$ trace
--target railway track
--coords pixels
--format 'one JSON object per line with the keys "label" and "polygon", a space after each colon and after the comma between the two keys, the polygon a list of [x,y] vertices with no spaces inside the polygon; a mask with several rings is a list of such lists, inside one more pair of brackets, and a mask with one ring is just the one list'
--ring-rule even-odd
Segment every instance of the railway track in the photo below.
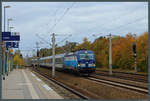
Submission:
{"label": "railway track", "polygon": [[96,78],[92,76],[87,78],[86,79],[94,81],[100,83],[105,83],[106,84],[115,86],[127,89],[141,93],[146,94],[148,94],[148,89],[145,87],[138,86],[125,83],[113,81],[112,80],[100,79]]}
{"label": "railway track", "polygon": [[120,72],[115,71],[114,70],[113,75],[109,75],[109,72],[104,70],[97,70],[95,75],[109,76],[111,77],[118,78],[122,79],[135,81],[138,82],[148,83],[148,75],[138,74],[134,74],[130,73]]}
{"label": "railway track", "polygon": [[[135,86],[135,85],[128,84],[124,84],[128,82],[119,83],[121,82],[119,82],[108,80],[106,79],[108,78],[105,78],[103,79],[90,76],[91,77],[81,77],[81,79],[85,80],[83,81],[87,81],[92,83],[91,86],[94,82],[97,85],[104,85],[114,89],[115,90],[119,88],[119,89],[120,89],[119,92],[121,91],[122,92],[123,90],[124,89],[125,91],[125,94],[127,94],[127,92],[130,92],[131,95],[131,93],[140,95],[139,99],[142,96],[146,96],[148,95],[148,91],[147,89],[149,88],[140,87],[142,88],[138,87],[140,85]],[[74,87],[74,84],[76,83],[71,84],[71,85],[66,82],[60,79],[59,81],[59,76],[61,76],[60,74],[57,79],[57,76],[56,78],[52,78],[51,75],[52,74],[46,73],[46,71],[42,69],[38,70],[40,71],[36,71],[37,73],[41,75],[45,78],[46,78],[55,83],[58,85],[59,85],[69,91],[83,99],[99,99],[99,96],[96,95],[98,94],[94,92],[94,93],[90,91],[88,91],[85,89],[79,89],[80,87],[75,85]],[[99,95],[102,97],[101,99],[106,97],[107,98],[107,96],[103,95]],[[103,93],[103,90],[104,90],[104,94],[105,92],[106,91],[103,89],[101,93]],[[73,74],[68,74],[68,76],[71,75]],[[107,93],[109,91],[107,90],[106,90]],[[97,96],[93,96],[93,94],[95,95]],[[121,96],[120,94],[117,96]],[[128,95],[125,95],[126,96],[128,97]],[[110,92],[112,90],[111,88]],[[59,74],[58,72],[57,75]],[[65,72],[64,74],[66,74]],[[121,88],[120,90],[121,87],[122,89],[123,88],[122,90]],[[117,92],[116,90],[115,92]],[[63,73],[62,74],[63,76]],[[108,97],[109,98],[109,95]]]}
{"label": "railway track", "polygon": [[64,88],[76,95],[83,99],[89,99],[89,97],[85,95],[74,89],[73,89],[70,87],[52,78],[48,75],[40,72],[36,70],[32,70],[32,71],[37,72],[37,73],[51,81]]}

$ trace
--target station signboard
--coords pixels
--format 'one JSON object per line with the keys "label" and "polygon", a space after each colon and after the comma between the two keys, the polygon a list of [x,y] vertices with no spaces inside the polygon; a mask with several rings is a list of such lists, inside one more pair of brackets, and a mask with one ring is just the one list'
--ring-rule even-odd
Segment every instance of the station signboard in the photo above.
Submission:
{"label": "station signboard", "polygon": [[2,41],[20,41],[20,36],[19,32],[2,32]]}
{"label": "station signboard", "polygon": [[19,42],[5,42],[6,48],[18,48],[19,46]]}

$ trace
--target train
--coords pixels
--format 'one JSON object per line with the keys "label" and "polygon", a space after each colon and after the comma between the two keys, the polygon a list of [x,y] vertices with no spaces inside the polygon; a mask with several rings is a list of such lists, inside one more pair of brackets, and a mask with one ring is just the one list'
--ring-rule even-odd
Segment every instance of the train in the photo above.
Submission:
{"label": "train", "polygon": [[[89,74],[94,73],[96,68],[95,63],[95,56],[93,51],[89,50],[76,50],[78,51],[68,53],[60,54],[55,55],[55,66],[56,70],[60,70],[58,71],[64,70],[62,71],[67,70],[75,72],[79,74],[86,74],[91,75]],[[31,63],[34,67],[35,66],[39,64],[42,68],[42,66],[45,67],[49,67],[49,68],[53,66],[53,56],[46,56],[48,57],[44,57],[37,59],[32,59]]]}

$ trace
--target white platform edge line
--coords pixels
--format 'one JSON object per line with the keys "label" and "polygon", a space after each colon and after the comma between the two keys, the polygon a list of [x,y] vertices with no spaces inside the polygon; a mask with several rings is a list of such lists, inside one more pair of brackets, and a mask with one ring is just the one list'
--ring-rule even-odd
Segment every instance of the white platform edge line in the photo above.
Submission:
{"label": "white platform edge line", "polygon": [[37,81],[41,81],[41,78],[40,80],[37,76],[36,79]]}
{"label": "white platform edge line", "polygon": [[48,90],[54,90],[47,85],[45,83],[43,86],[46,90],[50,91]]}
{"label": "white platform edge line", "polygon": [[[29,85],[27,86],[29,90],[32,97],[32,99],[39,99],[39,97],[36,92],[31,82],[31,85]],[[26,81],[27,82],[29,83],[30,81],[24,71],[23,69],[22,71]]]}
{"label": "white platform edge line", "polygon": [[31,75],[35,77],[35,73],[34,75],[31,71]]}

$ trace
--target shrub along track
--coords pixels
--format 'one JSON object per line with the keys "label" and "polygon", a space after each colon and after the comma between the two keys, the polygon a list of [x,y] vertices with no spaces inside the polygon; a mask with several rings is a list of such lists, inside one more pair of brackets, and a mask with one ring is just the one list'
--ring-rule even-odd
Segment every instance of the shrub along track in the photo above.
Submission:
{"label": "shrub along track", "polygon": [[[137,93],[137,92],[131,90],[125,89],[118,87],[113,86],[115,85],[109,85],[105,83],[93,81],[86,79],[86,77],[82,77],[76,76],[72,74],[70,74],[59,72],[56,71],[56,75],[54,79],[53,77],[54,80],[58,80],[57,81],[62,83],[68,87],[69,87],[75,90],[85,96],[89,98],[87,99],[147,99],[148,97],[148,95],[146,94]],[[39,71],[42,72],[42,73],[47,75],[47,78],[52,78],[51,75],[51,71],[47,69],[43,68],[39,68]]]}

